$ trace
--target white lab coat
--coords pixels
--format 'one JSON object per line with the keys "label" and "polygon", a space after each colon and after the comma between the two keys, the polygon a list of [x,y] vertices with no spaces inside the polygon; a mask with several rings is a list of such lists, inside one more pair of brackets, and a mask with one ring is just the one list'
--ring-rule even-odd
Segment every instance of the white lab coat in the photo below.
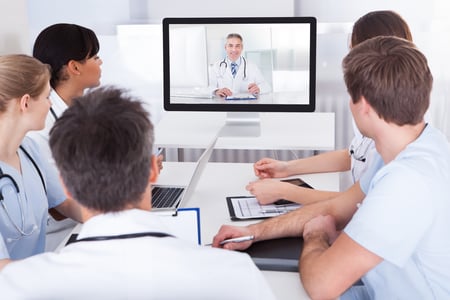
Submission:
{"label": "white lab coat", "polygon": [[[202,246],[173,237],[140,237],[126,239],[80,242],[68,245],[58,253],[47,253],[9,264],[0,273],[0,288],[2,299],[169,299],[237,299],[256,300],[275,299],[273,294],[264,277],[247,254],[226,250]],[[119,235],[143,232],[159,232],[170,233],[159,220],[160,216],[139,209],[133,209],[122,212],[98,215],[87,221],[80,231],[79,238]]]}

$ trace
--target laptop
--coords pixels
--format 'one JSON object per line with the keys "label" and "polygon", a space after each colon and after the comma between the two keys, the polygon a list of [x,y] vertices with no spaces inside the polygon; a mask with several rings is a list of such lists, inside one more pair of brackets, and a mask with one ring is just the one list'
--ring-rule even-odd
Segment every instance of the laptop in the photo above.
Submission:
{"label": "laptop", "polygon": [[200,157],[190,180],[187,186],[166,185],[154,184],[152,187],[152,212],[171,213],[175,214],[178,208],[184,200],[189,198],[193,193],[200,179],[202,173],[205,168],[214,149],[217,138],[216,136],[210,144],[209,144]]}

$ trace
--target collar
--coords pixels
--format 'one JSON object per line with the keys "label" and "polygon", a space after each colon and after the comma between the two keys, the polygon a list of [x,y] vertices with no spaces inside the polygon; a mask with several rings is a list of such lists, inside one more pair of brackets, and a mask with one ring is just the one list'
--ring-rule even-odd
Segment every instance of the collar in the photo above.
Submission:
{"label": "collar", "polygon": [[146,232],[150,231],[155,232],[163,232],[171,234],[170,230],[164,226],[160,220],[161,216],[159,216],[150,212],[139,209],[130,209],[119,212],[100,214],[93,217],[84,223],[78,236],[78,239],[99,236],[108,236],[121,235],[139,232]]}
{"label": "collar", "polygon": [[57,93],[56,91],[52,89],[50,97],[52,105],[51,106],[57,117],[60,117],[64,111],[68,108],[68,106],[64,101]]}
{"label": "collar", "polygon": [[[243,56],[239,57],[239,59],[234,62],[236,63],[238,67],[241,65],[242,57]],[[227,64],[231,66],[231,63],[234,61],[231,61],[227,56]]]}

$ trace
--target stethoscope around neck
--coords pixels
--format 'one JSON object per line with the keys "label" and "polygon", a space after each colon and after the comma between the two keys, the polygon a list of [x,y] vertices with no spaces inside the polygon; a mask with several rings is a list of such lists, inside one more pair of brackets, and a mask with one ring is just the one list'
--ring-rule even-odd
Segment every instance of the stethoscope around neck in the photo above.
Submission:
{"label": "stethoscope around neck", "polygon": [[[225,57],[220,63],[219,66],[220,71],[221,69],[221,76],[223,76],[224,75],[226,70],[228,66],[228,64]],[[246,74],[247,63],[245,57],[241,56],[241,57],[243,61],[244,66],[243,77],[244,81],[247,77]],[[223,72],[222,70],[222,66],[224,65]]]}
{"label": "stethoscope around neck", "polygon": [[[15,191],[19,209],[20,211],[21,225],[14,221],[5,203],[3,192],[3,185],[0,189],[0,203],[7,217],[12,225],[22,237],[30,236],[38,229],[36,224],[27,232],[25,229],[26,222],[25,221],[25,204],[23,203],[18,184],[11,175],[3,173],[3,171],[0,167],[0,180],[5,179],[9,180]],[[26,156],[34,166],[41,180],[45,193],[47,193],[44,179],[42,174],[36,163],[29,153],[22,146],[18,147],[23,151]]]}

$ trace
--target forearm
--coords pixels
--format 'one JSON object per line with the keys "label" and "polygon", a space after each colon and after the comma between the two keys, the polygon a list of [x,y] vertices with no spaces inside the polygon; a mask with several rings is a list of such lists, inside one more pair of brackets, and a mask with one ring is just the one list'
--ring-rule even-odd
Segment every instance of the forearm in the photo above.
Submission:
{"label": "forearm", "polygon": [[329,206],[328,214],[332,215],[335,219],[337,228],[338,230],[342,230],[352,218],[358,207],[358,204],[362,202],[365,196],[365,195],[360,188],[359,181],[353,185],[347,190],[337,197],[330,200],[335,203]]}
{"label": "forearm", "polygon": [[323,214],[328,214],[331,210],[329,201],[325,201],[303,206],[296,210],[280,216],[268,219],[262,222],[247,226],[255,237],[255,241],[265,240],[286,237],[301,237],[303,233],[303,229],[306,222],[307,222],[316,216]]}
{"label": "forearm", "polygon": [[287,186],[284,192],[284,194],[281,198],[305,205],[321,201],[330,199],[339,196],[340,192],[329,191],[325,191],[296,186],[292,185],[293,186]]}
{"label": "forearm", "polygon": [[54,208],[57,210],[57,211],[65,216],[74,220],[82,223],[83,222],[81,212],[80,206],[75,200],[68,198],[64,201],[64,202]]}
{"label": "forearm", "polygon": [[299,261],[299,272],[303,287],[312,299],[323,299],[327,297],[321,293],[325,291],[322,285],[316,283],[324,283],[328,281],[326,272],[324,272],[327,266],[321,266],[322,262],[320,258],[326,250],[330,247],[327,234],[319,231],[320,232],[313,232],[304,237],[304,242],[302,252]]}
{"label": "forearm", "polygon": [[280,216],[268,219],[262,222],[247,226],[255,237],[255,240],[264,240],[285,237],[289,237],[302,236],[303,232],[304,224],[313,218],[319,215],[332,215],[336,221],[338,229],[342,229],[346,225],[353,215],[357,208],[357,204],[363,200],[364,194],[357,183],[346,191],[331,199],[317,202],[305,205],[296,210]]}
{"label": "forearm", "polygon": [[351,162],[349,152],[345,149],[322,153],[321,154],[305,158],[294,160],[288,162],[289,173],[293,175],[298,174],[318,173],[327,172],[337,172],[346,171],[350,170],[350,166]]}

